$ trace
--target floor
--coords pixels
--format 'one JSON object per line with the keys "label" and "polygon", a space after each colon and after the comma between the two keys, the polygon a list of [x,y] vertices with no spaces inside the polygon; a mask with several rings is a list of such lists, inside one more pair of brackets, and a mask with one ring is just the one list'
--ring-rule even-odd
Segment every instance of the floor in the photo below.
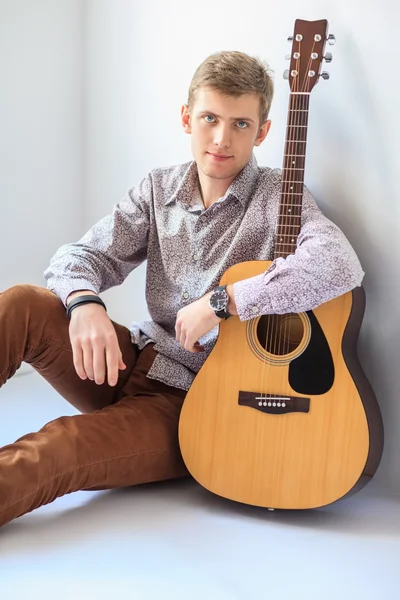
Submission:
{"label": "floor", "polygon": [[[92,598],[103,600],[119,596],[141,600],[205,600],[293,600],[399,599],[400,595],[400,497],[373,481],[354,497],[315,511],[273,512],[237,504],[212,495],[193,481],[188,479],[106,492],[81,492],[64,497],[14,521],[0,529],[0,593],[2,600],[37,599],[78,600]],[[12,379],[0,391],[0,446],[9,443],[25,433],[38,429],[46,422],[62,414],[75,414],[74,410],[36,373],[28,372]]]}

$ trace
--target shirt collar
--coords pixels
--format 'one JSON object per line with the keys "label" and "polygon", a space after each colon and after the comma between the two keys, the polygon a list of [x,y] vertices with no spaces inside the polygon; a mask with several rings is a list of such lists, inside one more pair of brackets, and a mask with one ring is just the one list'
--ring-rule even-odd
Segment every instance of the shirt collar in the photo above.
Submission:
{"label": "shirt collar", "polygon": [[[259,176],[259,167],[253,151],[250,159],[246,165],[233,181],[220,201],[222,202],[230,196],[235,197],[242,204],[245,209],[251,196],[254,192],[254,188]],[[198,172],[196,161],[192,161],[189,165],[173,195],[168,198],[165,203],[166,206],[175,201],[179,201],[193,210],[197,210],[201,201],[200,196]]]}

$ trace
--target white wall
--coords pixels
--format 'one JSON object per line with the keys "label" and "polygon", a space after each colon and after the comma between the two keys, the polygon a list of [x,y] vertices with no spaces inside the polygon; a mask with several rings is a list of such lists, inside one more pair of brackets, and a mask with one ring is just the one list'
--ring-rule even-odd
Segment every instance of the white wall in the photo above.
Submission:
{"label": "white wall", "polygon": [[18,283],[44,284],[43,273],[50,257],[60,244],[75,238],[82,229],[83,205],[83,178],[84,168],[82,83],[83,79],[83,60],[84,6],[80,0],[0,0],[0,290]]}
{"label": "white wall", "polygon": [[[82,1],[0,0],[0,60],[7,92],[0,94],[1,139],[1,215],[0,234],[0,287],[23,281],[43,284],[42,273],[57,246],[79,237],[152,168],[191,160],[190,139],[180,128],[180,113],[193,72],[206,56],[218,50],[238,49],[268,60],[275,72],[276,90],[271,116],[273,126],[265,143],[255,151],[260,165],[281,166],[288,104],[288,83],[281,78],[291,46],[285,39],[292,34],[294,19],[328,19],[331,31],[337,38],[332,64],[325,67],[332,79],[320,82],[311,95],[306,181],[324,212],[342,228],[356,249],[366,272],[367,311],[361,332],[359,356],[379,399],[385,422],[385,453],[376,479],[400,492],[400,443],[397,433],[400,423],[398,351],[397,334],[400,315],[398,296],[400,205],[396,198],[395,177],[400,168],[396,142],[400,134],[396,108],[397,24],[400,10],[394,1],[384,0],[378,6],[357,0],[303,1],[300,11],[298,3],[288,0],[282,5],[270,2],[221,0],[204,0],[196,6],[182,1],[93,0]],[[133,319],[147,317],[144,301],[144,267],[130,275],[124,285],[104,293],[112,318],[128,326]],[[82,28],[86,45],[82,48]]]}

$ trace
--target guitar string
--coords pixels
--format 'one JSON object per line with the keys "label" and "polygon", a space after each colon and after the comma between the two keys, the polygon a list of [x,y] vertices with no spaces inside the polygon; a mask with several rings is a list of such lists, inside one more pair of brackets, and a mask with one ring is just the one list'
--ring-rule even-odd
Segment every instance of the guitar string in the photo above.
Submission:
{"label": "guitar string", "polygon": [[[265,345],[264,349],[266,354],[268,354],[267,347],[272,357],[277,355],[278,332],[277,332],[280,316],[279,314],[271,313],[267,319]],[[287,181],[283,181],[281,188],[281,200],[278,212],[278,225],[276,235],[277,242],[276,247],[277,252],[279,255],[279,235],[282,235],[284,241],[286,238],[286,222],[282,219],[284,208],[282,201],[285,197]],[[264,363],[262,371],[261,384],[261,404],[267,403],[275,393],[275,390],[272,390],[272,394],[265,391],[265,399],[264,395],[265,378],[268,384],[270,380],[269,376],[272,370],[271,362],[267,359]],[[285,146],[286,154],[291,153],[290,149],[290,140],[292,128],[291,129],[292,113],[290,112],[291,104],[291,95],[290,97],[286,131],[289,135],[285,141]],[[293,87],[297,82],[297,78],[294,78],[290,91],[293,92]],[[284,169],[285,167],[286,157],[284,157]],[[272,333],[270,340],[270,328]],[[277,389],[283,389],[282,385]],[[280,229],[281,234],[277,233]]]}
{"label": "guitar string", "polygon": [[[286,245],[291,239],[291,232],[294,220],[293,217],[294,207],[290,201],[291,207],[287,206],[294,192],[293,180],[296,181],[296,172],[290,163],[290,159],[296,156],[296,144],[298,127],[296,126],[299,114],[297,103],[300,96],[293,97],[291,94],[289,105],[289,131],[286,156],[284,157],[285,171],[284,194],[282,198],[283,202],[282,211],[284,225],[283,230],[284,231],[281,249],[281,253],[286,254]],[[288,340],[289,338],[287,322],[290,321],[290,316],[283,314],[280,317],[280,330],[276,333],[279,337],[279,354],[283,356],[288,353],[289,345]],[[282,392],[286,389],[287,383],[287,370],[281,367],[281,380],[279,388]],[[295,75],[291,88],[291,93],[299,91],[299,77]],[[299,59],[297,59],[296,66],[297,73],[299,71]],[[298,50],[300,53],[301,47],[300,42]]]}
{"label": "guitar string", "polygon": [[[308,110],[307,101],[308,96],[304,96],[305,104],[303,104],[303,98],[301,94],[298,94],[293,103],[291,98],[289,105],[288,128],[290,124],[289,136],[286,143],[287,153],[290,157],[296,156],[301,153],[295,151],[295,147],[297,138],[296,135],[299,135],[299,124],[302,124],[302,111]],[[280,315],[271,314],[271,319],[267,320],[265,347],[266,354],[269,337],[270,321],[272,321],[271,326],[274,336],[273,351],[271,348],[271,353],[276,356],[278,342],[278,351],[282,356],[289,353],[290,347],[292,320],[291,318],[284,319],[283,330],[283,335],[280,335],[278,330]],[[300,210],[300,215],[296,215],[292,205],[290,209],[291,216],[285,215],[285,225],[279,224],[282,215],[279,215],[278,226],[283,232],[283,239],[290,237],[289,229],[293,229],[297,223],[294,222],[297,217],[302,215]],[[283,182],[281,200],[286,198],[284,197],[290,192],[284,188],[292,183],[302,183],[296,180],[297,166],[291,167],[285,169],[289,176],[289,180]],[[267,398],[267,393],[265,393],[265,399],[263,398],[264,380],[270,369],[270,364],[267,369],[264,362],[264,368],[262,373],[261,400],[262,404]],[[306,71],[306,76],[303,83],[302,91],[304,92],[310,81],[308,74],[311,66],[311,53]],[[291,92],[293,92],[293,88],[299,92],[298,82],[300,77],[294,77]],[[296,59],[297,72],[299,72],[298,66],[300,59]],[[299,205],[294,207],[302,209],[302,199]],[[285,379],[286,371],[285,369],[285,376],[282,370],[282,378]],[[314,52],[315,40],[311,51]],[[301,48],[301,43],[299,43],[299,52]],[[303,170],[305,165],[305,158],[303,164]],[[282,384],[279,389],[284,389]],[[281,341],[283,347],[281,352]],[[305,119],[307,122],[307,115]]]}
{"label": "guitar string", "polygon": [[[304,125],[303,112],[307,103],[307,96],[297,94],[294,98],[291,96],[290,104],[289,121],[290,127],[287,146],[287,152],[285,157],[286,169],[288,177],[284,182],[282,199],[285,207],[282,211],[285,217],[285,224],[283,228],[284,236],[283,234],[284,253],[286,254],[285,248],[288,242],[288,239],[295,235],[292,231],[298,224],[296,220],[301,214],[302,203],[290,202],[286,201],[295,194],[290,194],[290,189],[297,192],[297,185],[299,182],[297,176],[299,162],[290,160],[306,152],[299,152],[299,145],[297,140],[304,142],[303,135],[299,134],[304,129],[299,126]],[[292,321],[296,321],[296,318],[292,319],[289,312],[288,316],[277,315],[275,325],[275,338],[278,338],[278,352],[279,356],[287,355],[291,351],[290,344],[292,337]],[[311,64],[311,53],[307,67],[302,89],[299,85],[299,76],[294,78],[291,91],[300,91],[305,92],[310,80],[308,74]],[[282,381],[279,389],[284,390],[287,384],[287,380],[286,369],[282,369],[281,373]],[[296,64],[296,69],[298,73],[300,72],[299,65],[300,58],[298,58]],[[300,41],[298,50],[301,58],[301,43]],[[296,210],[300,207],[300,211]],[[276,348],[274,353],[276,356]]]}
{"label": "guitar string", "polygon": [[[295,155],[296,127],[296,118],[299,113],[295,110],[295,106],[298,96],[294,97],[291,95],[295,91],[299,91],[298,85],[299,77],[294,77],[291,85],[289,101],[288,133],[284,159],[284,170],[285,176],[282,188],[281,206],[280,217],[282,236],[278,243],[278,254],[286,254],[286,245],[290,237],[293,218],[287,213],[292,213],[293,206],[288,207],[291,194],[290,192],[293,177],[296,172],[291,167],[289,158]],[[287,319],[285,313],[276,315],[275,322],[275,334],[274,355],[284,356],[287,352]],[[287,384],[285,381],[287,378],[286,371],[281,364],[279,388],[283,394]],[[298,59],[297,59],[296,67],[298,71]]]}
{"label": "guitar string", "polygon": [[[286,206],[284,211],[287,227],[285,231],[284,241],[285,245],[289,243],[292,244],[292,235],[294,236],[293,230],[296,223],[297,212],[294,200],[295,196],[294,191],[297,195],[297,171],[295,170],[297,163],[293,169],[293,161],[289,160],[295,158],[300,154],[297,140],[301,140],[300,129],[298,126],[301,121],[301,116],[300,109],[302,96],[298,94],[295,96],[291,96],[290,107],[291,123],[288,148],[288,155],[285,159],[287,167],[288,179],[288,189],[285,190],[285,204],[289,204],[286,200],[290,200],[290,206]],[[282,355],[288,354],[290,350],[291,328],[290,312],[286,317],[283,317],[283,326],[281,331],[282,341]],[[300,92],[299,79],[299,75],[294,78],[292,93],[293,91]],[[300,73],[300,57],[296,61],[296,72]],[[300,40],[298,50],[301,58],[301,42]]]}
{"label": "guitar string", "polygon": [[[309,96],[298,94],[294,99],[294,118],[295,124],[292,128],[292,149],[289,154],[296,158],[300,155],[303,155],[303,173],[305,166],[305,150],[307,138],[307,130],[303,133],[307,125],[308,106],[309,102]],[[292,215],[289,219],[289,229],[292,230],[296,227],[296,246],[301,223],[298,223],[302,213],[302,196],[299,203],[295,202],[290,202],[291,205],[296,203],[296,206],[291,206],[289,211]],[[283,343],[286,344],[283,354],[289,354],[290,350],[290,341],[292,338],[292,322],[295,323],[299,318],[295,312],[292,320],[289,315],[284,324],[284,334]],[[312,56],[315,46],[315,39],[311,50],[302,86],[298,85],[299,79],[299,75],[295,79],[297,86],[297,91],[310,94],[309,85],[311,80],[308,74],[311,68]],[[298,181],[297,176],[299,166],[299,162],[295,160],[295,166],[291,161],[290,174],[290,181],[294,181],[296,185],[300,183],[301,190],[302,194],[304,181]],[[301,40],[298,49],[300,56],[297,60],[296,67],[297,72],[300,73],[301,45]],[[296,140],[301,140],[303,150],[300,151],[299,146]],[[307,114],[303,115],[303,110],[307,110]],[[290,231],[288,236],[292,240]]]}
{"label": "guitar string", "polygon": [[[277,330],[279,316],[272,312],[267,319],[265,345],[264,349],[267,356],[269,351],[272,356],[276,356],[277,352],[277,341],[278,337]],[[276,235],[277,242],[276,247],[277,254],[280,255],[280,243],[279,236],[282,235],[284,240],[286,236],[286,225],[282,219],[284,206],[282,206],[286,191],[286,181],[283,180],[281,187],[281,194],[280,203],[278,211],[278,219]],[[267,358],[263,365],[261,383],[261,400],[262,404],[268,404],[268,400],[271,400],[271,390],[268,394],[266,390],[264,399],[264,391],[265,379],[267,379],[267,385],[270,381],[270,376],[272,369],[271,362]],[[286,154],[290,153],[289,147],[290,145],[291,125],[292,113],[290,112],[291,104],[291,96],[289,96],[289,109],[287,119],[286,133],[289,134],[285,141],[285,148]],[[286,158],[284,155],[284,170]],[[294,78],[294,86],[296,83],[296,78]],[[270,329],[272,333],[270,340]],[[272,390],[272,395],[274,394],[274,390]],[[292,84],[290,92],[292,92]],[[282,389],[281,385],[278,389]],[[275,255],[273,260],[276,260]]]}

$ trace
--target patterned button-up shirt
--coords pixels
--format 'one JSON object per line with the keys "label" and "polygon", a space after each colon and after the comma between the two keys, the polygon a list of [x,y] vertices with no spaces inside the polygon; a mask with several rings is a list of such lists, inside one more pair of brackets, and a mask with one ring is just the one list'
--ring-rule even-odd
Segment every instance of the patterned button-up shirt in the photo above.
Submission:
{"label": "patterned button-up shirt", "polygon": [[[147,376],[187,391],[215,344],[218,333],[218,325],[199,340],[205,352],[192,353],[182,348],[174,337],[177,311],[214,289],[227,269],[237,263],[250,260],[272,260],[280,199],[282,171],[258,166],[254,152],[248,163],[232,183],[224,196],[208,208],[204,207],[200,192],[197,164],[193,161],[175,166],[154,169],[118,203],[113,208],[111,213],[100,220],[77,242],[61,246],[52,259],[44,274],[48,289],[54,292],[64,304],[69,294],[79,290],[92,290],[98,294],[123,282],[131,271],[147,259],[146,298],[151,320],[131,323],[131,340],[141,348],[152,340],[158,353]],[[239,319],[245,321],[263,314],[297,312],[310,310],[361,285],[364,273],[355,252],[340,229],[323,215],[305,185],[300,232],[295,253],[284,258],[277,258],[272,269],[234,284],[234,293]]]}

